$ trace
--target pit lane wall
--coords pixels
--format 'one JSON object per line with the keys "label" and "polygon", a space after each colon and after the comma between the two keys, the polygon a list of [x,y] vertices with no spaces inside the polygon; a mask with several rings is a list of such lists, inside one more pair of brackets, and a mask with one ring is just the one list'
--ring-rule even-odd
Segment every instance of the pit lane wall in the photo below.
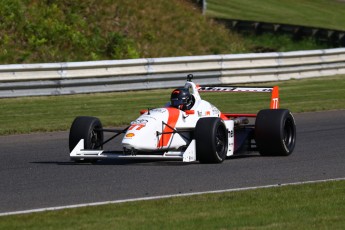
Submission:
{"label": "pit lane wall", "polygon": [[337,48],[335,49],[273,53],[263,53],[218,55],[160,58],[82,62],[27,64],[0,65],[0,98],[31,96],[56,95],[137,90],[178,87],[185,82],[187,74],[194,74],[196,82],[201,85],[218,85],[240,83],[262,82],[328,76],[340,74],[345,74],[345,48]]}

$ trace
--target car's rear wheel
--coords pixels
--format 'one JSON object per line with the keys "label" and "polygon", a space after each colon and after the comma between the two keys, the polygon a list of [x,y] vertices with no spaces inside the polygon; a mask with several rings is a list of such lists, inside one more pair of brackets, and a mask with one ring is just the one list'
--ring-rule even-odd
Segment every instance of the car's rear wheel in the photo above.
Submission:
{"label": "car's rear wheel", "polygon": [[197,159],[201,163],[221,163],[226,157],[227,150],[228,144],[228,140],[227,131],[224,122],[219,118],[213,117],[208,118],[202,118],[197,122],[195,130],[196,149],[196,153]]}
{"label": "car's rear wheel", "polygon": [[[71,152],[81,139],[84,139],[84,148],[87,149],[101,149],[104,147],[102,146],[104,135],[103,137],[102,125],[99,119],[94,117],[82,116],[78,116],[80,117],[76,117],[72,124],[70,129],[69,140],[69,148]],[[83,159],[79,159],[78,161],[83,161],[81,160],[86,161]],[[93,162],[93,160],[90,161]]]}
{"label": "car's rear wheel", "polygon": [[260,111],[257,115],[255,126],[255,140],[258,148],[261,155],[270,156],[286,156],[290,155],[293,151],[295,146],[296,140],[296,128],[295,121],[292,115],[289,110],[285,109],[266,109]]}

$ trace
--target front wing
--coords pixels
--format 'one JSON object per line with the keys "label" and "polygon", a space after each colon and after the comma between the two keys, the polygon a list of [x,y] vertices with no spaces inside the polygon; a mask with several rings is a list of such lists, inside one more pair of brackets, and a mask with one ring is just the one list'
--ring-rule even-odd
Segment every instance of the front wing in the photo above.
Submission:
{"label": "front wing", "polygon": [[127,154],[122,151],[112,151],[96,150],[92,150],[84,149],[84,139],[81,139],[75,147],[70,154],[70,158],[73,160],[83,160],[88,159],[92,160],[111,159],[144,159],[167,160],[181,160],[184,162],[189,162],[196,161],[196,153],[195,140],[192,140],[185,151],[167,151],[160,154],[137,154],[134,152],[130,154]]}

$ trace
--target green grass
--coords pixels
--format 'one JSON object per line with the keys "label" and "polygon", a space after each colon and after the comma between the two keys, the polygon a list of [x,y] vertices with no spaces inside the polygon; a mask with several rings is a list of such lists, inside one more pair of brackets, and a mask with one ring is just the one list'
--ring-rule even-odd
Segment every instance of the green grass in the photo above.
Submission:
{"label": "green grass", "polygon": [[[281,37],[247,37],[228,30],[223,26],[216,23],[210,17],[204,17],[196,6],[194,0],[177,0],[163,1],[147,0],[143,1],[133,0],[106,0],[102,1],[86,0],[77,0],[73,1],[63,0],[36,1],[24,0],[1,0],[0,5],[0,64],[37,63],[62,62],[162,57],[260,52],[267,51],[284,51],[326,48],[325,46],[316,44],[312,41],[305,41],[296,43],[291,38]],[[255,1],[228,1],[219,1],[219,5],[209,0],[209,15],[214,15],[214,12],[236,18],[262,20],[257,15],[269,15],[269,9],[273,8],[276,15],[272,20],[296,18],[295,24],[306,21],[290,15],[284,16],[287,12],[294,13],[297,2],[290,4],[291,10],[285,9],[281,2],[264,1],[259,4]],[[339,15],[343,5],[339,4],[325,4],[318,5],[319,11],[307,11],[307,18],[312,20],[316,17],[325,22],[337,22],[340,27],[344,18],[343,14]],[[255,9],[263,9],[252,16],[248,13]],[[330,15],[320,11],[320,10],[335,13]],[[333,29],[334,25],[331,23],[326,25]],[[247,2],[252,6],[247,8]]]}
{"label": "green grass", "polygon": [[[129,0],[107,1],[53,1],[5,0],[0,2],[0,64],[19,63],[79,61],[149,57],[180,56],[246,52],[281,51],[325,48],[311,41],[302,41],[297,44],[288,37],[277,37],[269,35],[262,37],[244,37],[230,32],[206,18],[202,17],[197,9],[187,1],[177,0],[157,2],[153,0],[137,1]],[[344,198],[345,186],[344,181],[218,194],[127,203],[4,217],[0,217],[0,229],[216,229],[342,229],[345,224],[344,212],[345,202]],[[141,108],[162,106],[169,98],[171,89],[134,92],[50,97],[38,97],[7,99],[0,99],[0,135],[48,131],[67,130],[76,115],[87,115],[100,117],[105,126],[117,126],[126,124],[137,117]],[[296,24],[337,29],[344,29],[344,4],[335,0],[271,1],[260,2],[252,0],[242,1],[208,0],[208,15],[262,21]],[[345,75],[336,77],[269,83],[269,85],[278,84],[281,88],[281,107],[289,108],[293,112],[298,112],[345,109]],[[256,112],[260,109],[268,106],[269,101],[266,95],[224,94],[206,94],[202,96],[226,112]]]}
{"label": "green grass", "polygon": [[146,201],[142,201],[118,204],[98,206],[30,214],[0,217],[0,229],[122,229],[304,229],[342,229],[345,225],[345,181],[337,181],[312,184],[288,186],[226,193],[202,195]]}
{"label": "green grass", "polygon": [[305,38],[297,40],[292,37],[293,36],[288,35],[276,34],[266,33],[259,35],[255,35],[248,33],[250,34],[244,35],[246,39],[244,40],[245,46],[254,52],[258,53],[269,52],[283,52],[301,50],[313,50],[324,49],[331,48],[325,43],[317,42],[314,38]]}
{"label": "green grass", "polygon": [[109,0],[100,1],[88,0],[76,0],[72,1],[66,0],[33,1],[27,0],[1,0],[0,5],[0,63],[4,64],[21,63],[36,63],[80,61],[139,58],[179,56],[227,53],[237,53],[245,50],[241,37],[216,24],[211,20],[202,16],[199,10],[191,2],[183,0],[160,1],[150,0],[141,1],[133,0],[119,0],[115,1]]}
{"label": "green grass", "polygon": [[[345,2],[337,0],[284,0],[280,1],[274,0],[248,0],[244,1],[238,0],[207,0],[207,16],[211,17],[235,19],[256,21],[289,24],[323,28],[345,30],[344,22],[345,20]],[[331,45],[323,42],[318,42],[312,38],[304,38],[300,40],[293,39],[293,36],[273,34],[255,35],[247,34],[243,35],[244,46],[249,50],[253,52],[281,52],[297,50],[310,50],[330,48]]]}
{"label": "green grass", "polygon": [[345,23],[344,25],[345,17],[345,2],[337,0],[260,0],[262,1],[254,0],[248,0],[244,1],[240,0],[207,0],[207,15],[225,18],[248,20],[299,25],[309,26],[341,30],[345,30]]}
{"label": "green grass", "polygon": [[[158,107],[162,107],[169,100],[172,89],[127,92],[106,93],[64,96],[32,97],[5,99],[0,99],[0,135],[48,131],[68,130],[74,118],[80,115],[95,116],[100,118],[104,126],[118,126],[125,125],[139,116],[139,110],[144,109]],[[311,111],[315,111],[345,109],[345,75],[340,76],[318,78],[269,83],[253,84],[249,85],[279,85],[280,89],[281,107],[290,109],[294,113]],[[223,93],[202,93],[202,98],[209,101],[218,107],[221,111],[228,112],[247,112],[256,113],[258,110],[269,107],[269,94]]]}

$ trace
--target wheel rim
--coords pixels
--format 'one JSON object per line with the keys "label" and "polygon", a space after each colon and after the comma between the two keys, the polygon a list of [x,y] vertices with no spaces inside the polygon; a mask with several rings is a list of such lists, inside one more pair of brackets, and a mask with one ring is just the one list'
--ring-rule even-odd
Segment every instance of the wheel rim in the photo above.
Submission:
{"label": "wheel rim", "polygon": [[101,142],[100,133],[96,131],[93,129],[90,134],[90,148],[93,149],[97,149],[101,147]]}
{"label": "wheel rim", "polygon": [[217,130],[216,139],[216,150],[218,154],[223,155],[225,151],[226,145],[226,136],[224,130],[220,125]]}
{"label": "wheel rim", "polygon": [[294,130],[293,121],[291,119],[287,119],[285,122],[284,127],[284,142],[287,148],[288,148],[290,151],[293,146],[295,138],[294,135],[295,134]]}

